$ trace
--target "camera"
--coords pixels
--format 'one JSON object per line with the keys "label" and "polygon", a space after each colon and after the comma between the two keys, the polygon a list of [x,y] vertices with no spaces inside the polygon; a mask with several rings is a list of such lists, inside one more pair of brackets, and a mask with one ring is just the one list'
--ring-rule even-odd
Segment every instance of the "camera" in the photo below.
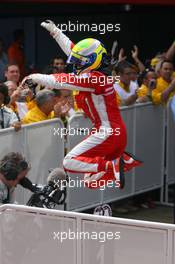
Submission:
{"label": "camera", "polygon": [[36,94],[36,90],[37,84],[35,83],[33,83],[32,79],[28,79],[25,81],[25,85],[26,83],[28,87],[32,92],[35,97]]}
{"label": "camera", "polygon": [[54,209],[56,205],[59,205],[64,203],[66,199],[66,190],[59,190],[58,188],[54,188],[48,185],[42,187],[38,187],[38,191],[31,196],[27,203],[28,206],[33,206],[43,208]]}
{"label": "camera", "polygon": [[65,203],[66,197],[66,188],[68,179],[65,173],[62,169],[58,168],[57,168],[50,172],[50,173],[47,179],[47,185],[43,186],[36,185],[34,192],[30,198],[27,203],[28,206],[33,206],[43,208],[54,209],[56,205],[60,205]]}

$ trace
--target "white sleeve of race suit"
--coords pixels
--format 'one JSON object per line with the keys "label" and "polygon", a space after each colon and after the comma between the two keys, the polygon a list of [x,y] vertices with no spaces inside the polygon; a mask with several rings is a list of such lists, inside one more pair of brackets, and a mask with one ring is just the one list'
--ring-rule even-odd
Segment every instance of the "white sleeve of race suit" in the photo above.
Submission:
{"label": "white sleeve of race suit", "polygon": [[36,83],[40,85],[48,87],[50,89],[61,89],[72,90],[85,91],[94,92],[95,90],[94,88],[81,86],[81,84],[77,84],[72,81],[70,82],[65,82],[65,78],[63,79],[63,83],[62,81],[57,79],[54,75],[38,74],[32,74],[28,76],[28,79],[32,79],[34,83]]}
{"label": "white sleeve of race suit", "polygon": [[53,37],[61,48],[66,55],[69,56],[71,52],[72,47],[73,49],[74,44],[58,27],[56,31],[56,32],[53,36]]}

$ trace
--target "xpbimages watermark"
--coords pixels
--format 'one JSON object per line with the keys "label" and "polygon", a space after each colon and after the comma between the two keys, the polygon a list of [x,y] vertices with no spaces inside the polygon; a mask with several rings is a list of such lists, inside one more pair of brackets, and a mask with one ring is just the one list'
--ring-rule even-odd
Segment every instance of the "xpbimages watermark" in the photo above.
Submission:
{"label": "xpbimages watermark", "polygon": [[114,129],[110,127],[109,128],[103,127],[98,128],[98,129],[94,127],[90,129],[88,128],[76,128],[70,127],[70,125],[69,124],[67,128],[53,128],[54,136],[61,136],[61,138],[63,138],[68,135],[73,136],[77,135],[80,136],[89,135],[93,135],[91,134],[97,135],[102,138],[113,135],[118,136],[120,135],[120,127]]}
{"label": "xpbimages watermark", "polygon": [[67,74],[59,75],[55,77],[58,82],[62,85],[67,84],[74,84],[79,85],[84,84],[88,85],[89,84],[94,85],[92,84],[97,84],[101,86],[109,85],[111,84],[112,86],[114,82],[117,83],[121,82],[120,81],[120,76],[111,76],[99,75],[101,76],[92,75],[89,73],[83,74],[78,76],[71,73],[69,73]]}
{"label": "xpbimages watermark", "polygon": [[63,32],[67,31],[68,32],[76,32],[74,31],[81,32],[98,32],[99,34],[103,34],[103,35],[110,32],[119,32],[121,29],[121,24],[119,23],[115,24],[109,23],[98,23],[100,24],[94,23],[80,23],[79,21],[73,22],[69,20],[65,23],[61,23],[56,26]]}
{"label": "xpbimages watermark", "polygon": [[120,188],[120,184],[119,180],[106,180],[102,179],[97,181],[98,180],[93,179],[90,181],[86,179],[82,179],[77,176],[76,179],[71,179],[73,178],[68,177],[68,179],[64,180],[54,181],[54,187],[56,187],[56,186],[62,190],[62,189],[66,187],[67,188],[71,189],[72,188],[77,188],[75,189],[82,188],[86,188],[91,186],[91,188],[97,188],[101,191],[103,191],[108,188]]}
{"label": "xpbimages watermark", "polygon": [[95,240],[101,243],[103,243],[107,241],[108,240],[119,240],[120,238],[120,232],[116,232],[114,233],[109,231],[109,232],[102,231],[100,232],[91,231],[93,232],[82,231],[78,232],[72,231],[69,229],[68,232],[64,231],[58,232],[53,232],[53,239],[62,243],[66,240],[68,239],[71,240]]}

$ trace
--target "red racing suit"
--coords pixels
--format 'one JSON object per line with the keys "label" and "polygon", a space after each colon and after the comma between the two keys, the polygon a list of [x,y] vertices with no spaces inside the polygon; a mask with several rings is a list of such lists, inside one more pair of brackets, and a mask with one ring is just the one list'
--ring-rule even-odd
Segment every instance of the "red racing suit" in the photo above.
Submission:
{"label": "red racing suit", "polygon": [[140,165],[131,157],[125,154],[124,153],[127,141],[126,136],[126,129],[121,117],[116,98],[115,91],[113,87],[113,82],[106,76],[102,73],[98,71],[92,71],[92,72],[78,76],[71,74],[55,74],[49,75],[37,74],[33,74],[28,77],[37,83],[55,89],[79,90],[79,94],[75,98],[78,105],[91,120],[94,126],[89,136],[69,152],[63,160],[64,169],[70,172],[85,173],[85,178],[88,183],[87,185],[92,188],[91,182],[98,181],[99,183],[97,187],[101,186],[102,179],[106,181],[111,180],[120,180],[120,168],[118,168],[118,173],[116,179],[116,172],[114,177],[113,169],[111,163],[112,160],[119,158],[124,154],[125,170],[129,170],[134,166]]}

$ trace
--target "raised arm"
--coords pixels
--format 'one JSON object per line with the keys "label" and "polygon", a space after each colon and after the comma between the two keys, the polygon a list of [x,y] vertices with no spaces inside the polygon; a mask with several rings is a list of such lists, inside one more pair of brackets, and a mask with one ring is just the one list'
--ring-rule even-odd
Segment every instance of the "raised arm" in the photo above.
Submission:
{"label": "raised arm", "polygon": [[32,80],[33,82],[46,87],[50,89],[58,89],[75,90],[82,91],[95,92],[95,90],[93,86],[89,81],[88,77],[83,77],[79,78],[76,76],[68,74],[53,74],[49,75],[43,74],[32,74],[30,75],[22,81],[22,85],[25,85],[27,79],[28,80]]}
{"label": "raised arm", "polygon": [[131,50],[132,57],[138,67],[140,72],[143,72],[145,70],[145,66],[144,65],[141,61],[138,56],[139,50],[138,52],[138,48],[135,44],[134,47],[134,48],[135,49]]}
{"label": "raised arm", "polygon": [[58,27],[50,20],[46,20],[46,21],[41,23],[42,28],[43,27],[48,31],[49,31],[52,36],[56,41],[66,55],[69,56],[72,48],[73,48],[74,44]]}
{"label": "raised arm", "polygon": [[173,42],[166,52],[166,56],[165,54],[166,59],[171,60],[173,60],[175,53],[175,41],[173,41]]}

